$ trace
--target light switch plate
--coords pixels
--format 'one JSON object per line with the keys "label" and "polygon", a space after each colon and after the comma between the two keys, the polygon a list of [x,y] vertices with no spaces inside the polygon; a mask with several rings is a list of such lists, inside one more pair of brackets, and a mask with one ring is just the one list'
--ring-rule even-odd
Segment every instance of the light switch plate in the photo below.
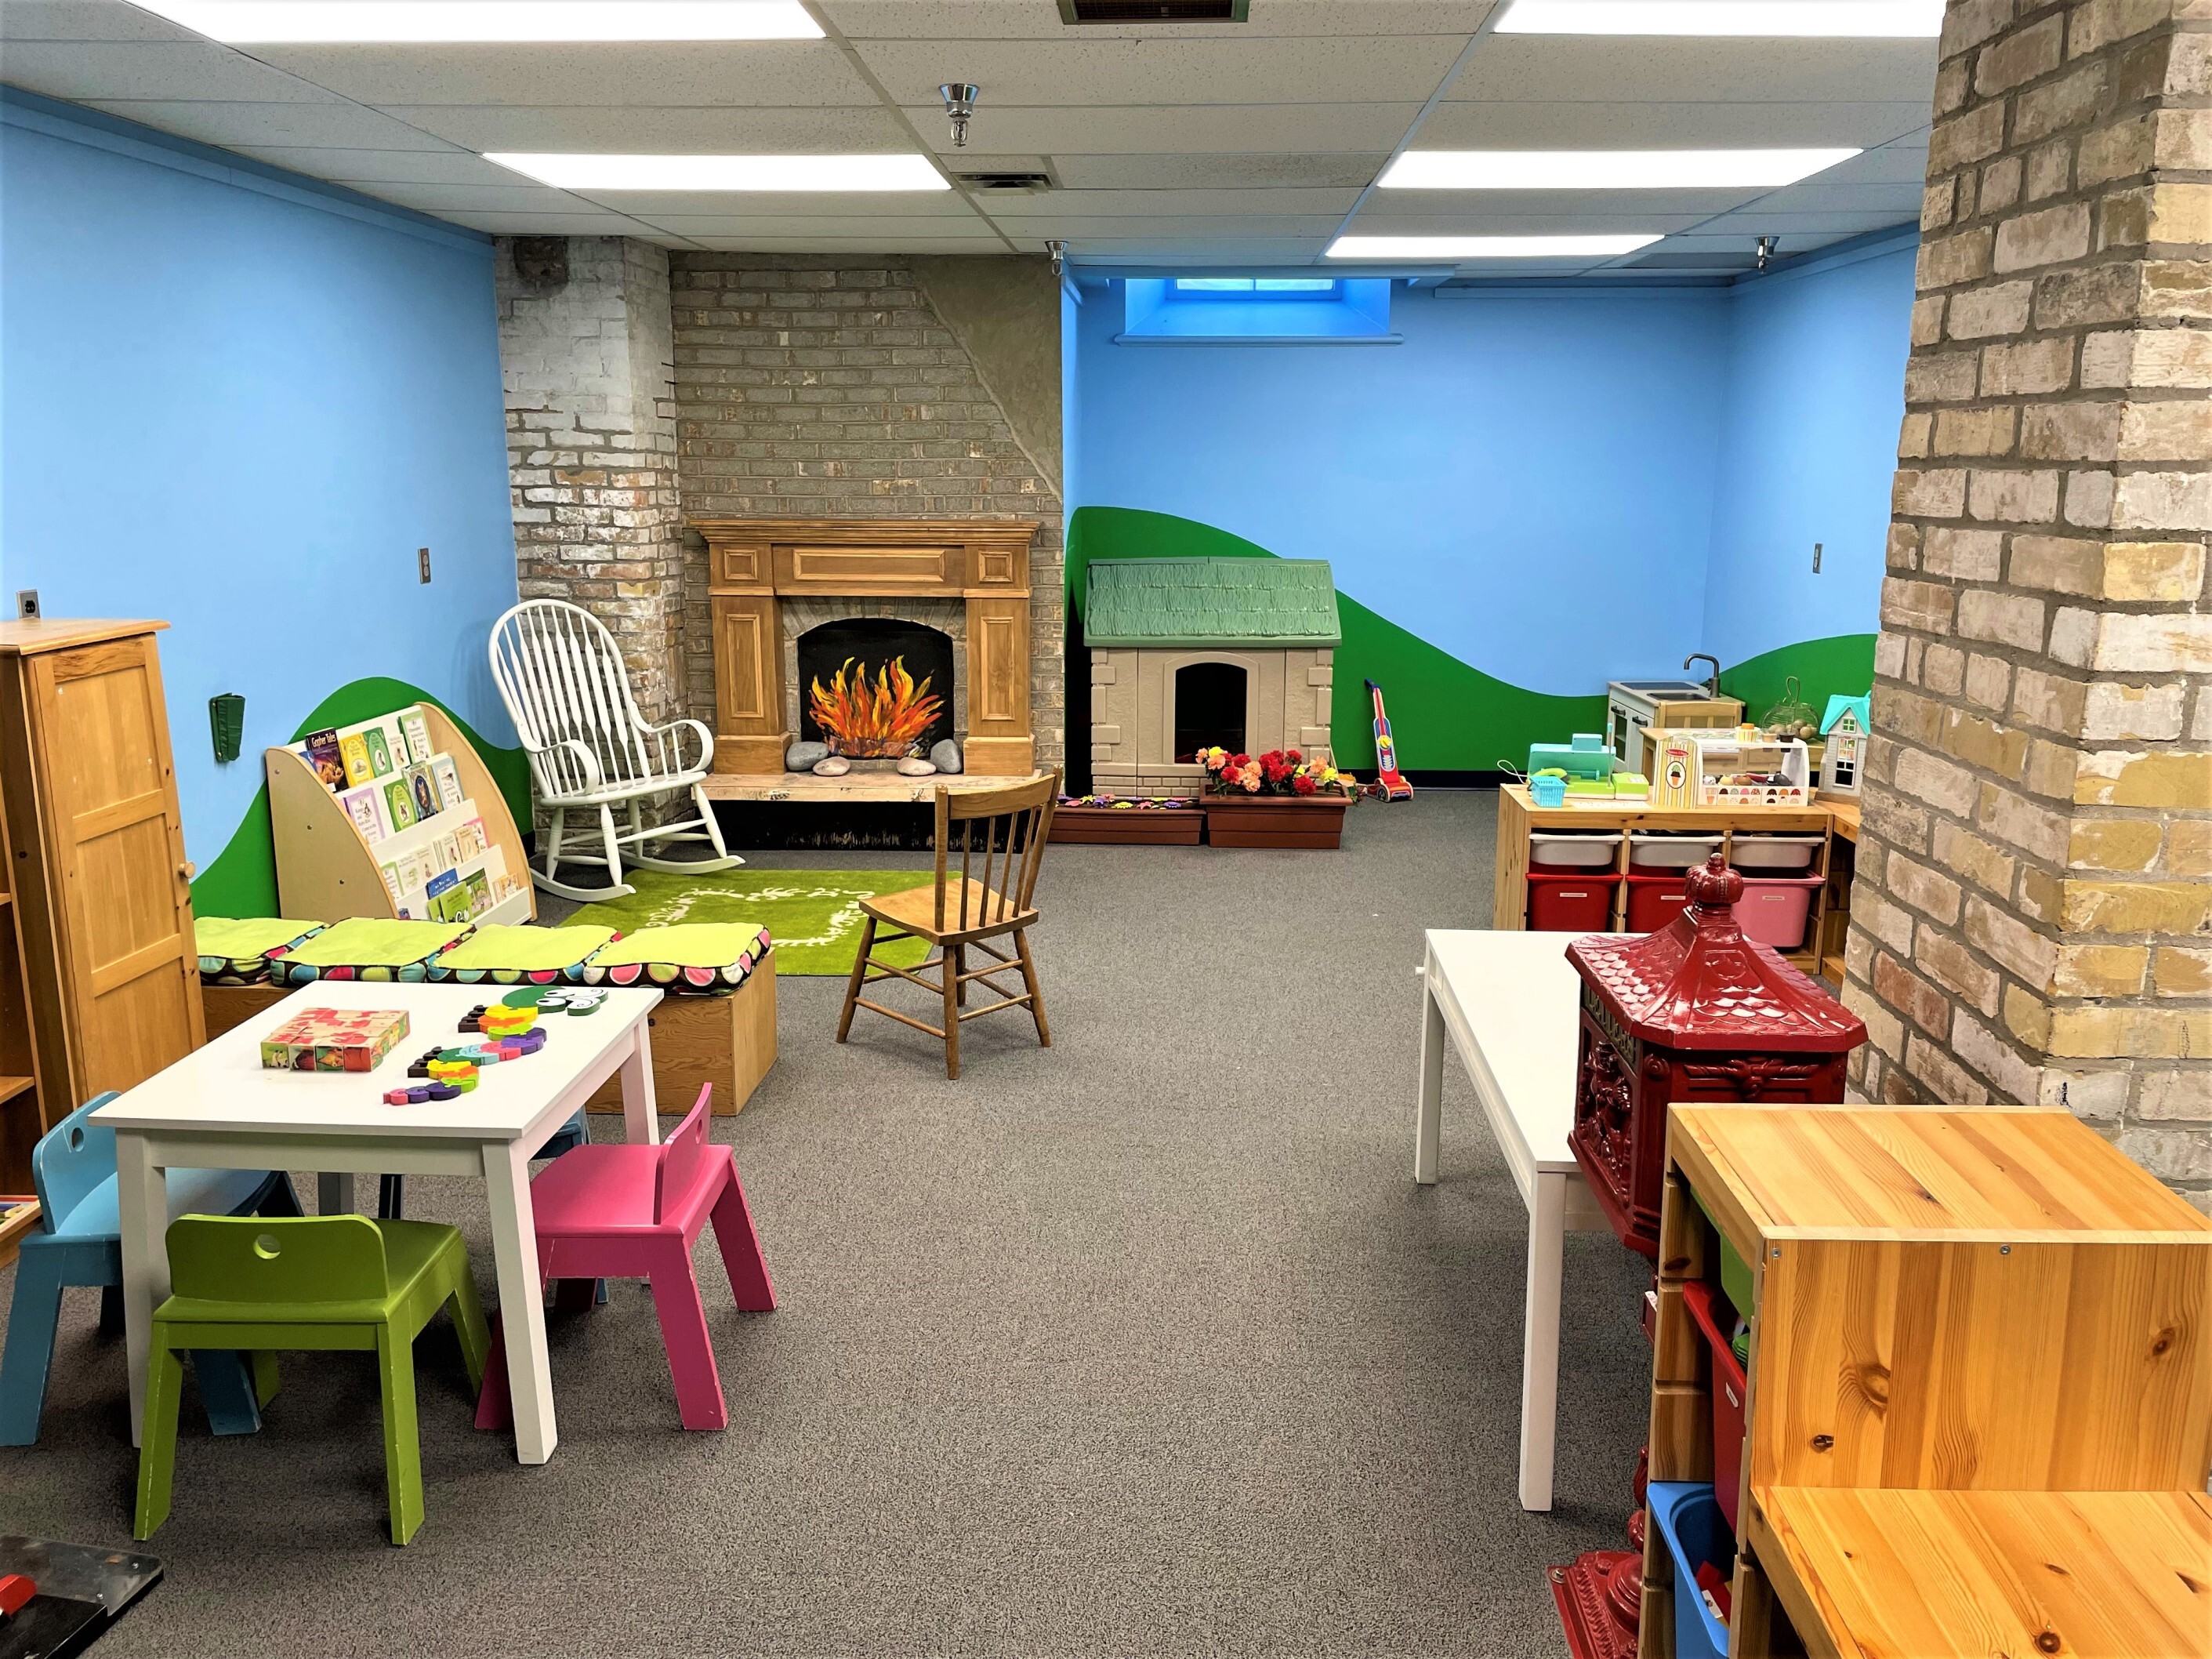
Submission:
{"label": "light switch plate", "polygon": [[429,548],[424,547],[418,550],[419,582],[428,585],[432,580],[432,574]]}
{"label": "light switch plate", "polygon": [[18,590],[16,596],[19,619],[37,619],[41,614],[38,592],[34,589]]}

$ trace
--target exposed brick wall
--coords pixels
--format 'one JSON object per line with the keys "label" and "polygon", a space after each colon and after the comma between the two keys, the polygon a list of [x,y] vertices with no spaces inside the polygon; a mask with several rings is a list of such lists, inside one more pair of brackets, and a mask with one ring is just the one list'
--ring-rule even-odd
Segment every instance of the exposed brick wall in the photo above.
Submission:
{"label": "exposed brick wall", "polygon": [[686,712],[680,650],[685,556],[676,465],[676,424],[670,384],[671,346],[667,254],[661,247],[625,238],[566,238],[566,280],[527,280],[517,273],[514,238],[499,239],[496,278],[520,595],[569,599],[605,622],[622,646],[641,712],[656,724]]}
{"label": "exposed brick wall", "polygon": [[2161,1176],[2212,1208],[2212,613],[2206,610],[2206,538],[2212,507],[2212,0],[1952,0],[1943,35],[1873,709],[1874,723],[1844,996],[1870,1026],[1852,1079],[1873,1099],[2065,1103]]}
{"label": "exposed brick wall", "polygon": [[[671,256],[678,453],[684,511],[692,516],[1031,517],[1043,521],[1032,550],[1032,714],[1040,768],[1063,763],[1063,503],[1045,462],[1024,451],[987,377],[933,306],[913,264],[898,258],[681,252]],[[713,678],[703,545],[695,543],[686,582],[684,651],[690,712],[711,720]],[[1041,261],[1006,259],[1007,283],[1050,282]]]}

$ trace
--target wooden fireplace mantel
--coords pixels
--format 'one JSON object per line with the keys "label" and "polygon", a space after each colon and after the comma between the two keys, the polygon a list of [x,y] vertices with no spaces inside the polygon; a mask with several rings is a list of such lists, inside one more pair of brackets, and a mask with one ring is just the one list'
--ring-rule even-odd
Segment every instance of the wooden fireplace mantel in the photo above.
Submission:
{"label": "wooden fireplace mantel", "polygon": [[690,522],[708,542],[716,690],[716,773],[780,774],[794,733],[785,724],[781,601],[784,597],[931,598],[962,599],[967,613],[969,731],[964,740],[967,771],[1026,776],[1035,753],[1030,692],[1030,547],[1040,523],[1036,520],[699,519]]}

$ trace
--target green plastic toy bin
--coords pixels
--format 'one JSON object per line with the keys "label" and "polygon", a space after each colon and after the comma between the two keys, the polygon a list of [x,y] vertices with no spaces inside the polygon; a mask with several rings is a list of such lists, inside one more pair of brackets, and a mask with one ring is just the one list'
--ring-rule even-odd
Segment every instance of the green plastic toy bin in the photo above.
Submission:
{"label": "green plastic toy bin", "polygon": [[1752,1316],[1754,1291],[1752,1270],[1738,1253],[1701,1199],[1692,1188],[1692,1196],[1712,1227],[1718,1243],[1722,1289],[1737,1313],[1747,1320]]}

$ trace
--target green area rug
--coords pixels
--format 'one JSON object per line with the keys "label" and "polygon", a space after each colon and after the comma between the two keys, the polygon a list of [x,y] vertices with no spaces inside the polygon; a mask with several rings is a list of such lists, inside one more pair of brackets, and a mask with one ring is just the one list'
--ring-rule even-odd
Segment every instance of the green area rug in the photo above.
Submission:
{"label": "green area rug", "polygon": [[[637,891],[622,898],[585,905],[562,924],[614,927],[625,934],[647,927],[706,922],[755,922],[769,929],[779,975],[844,976],[850,975],[863,921],[860,899],[927,884],[933,878],[931,870],[793,870],[744,867],[696,877],[639,868],[624,873]],[[904,967],[917,965],[928,954],[924,943],[901,940],[878,951],[880,958]]]}

